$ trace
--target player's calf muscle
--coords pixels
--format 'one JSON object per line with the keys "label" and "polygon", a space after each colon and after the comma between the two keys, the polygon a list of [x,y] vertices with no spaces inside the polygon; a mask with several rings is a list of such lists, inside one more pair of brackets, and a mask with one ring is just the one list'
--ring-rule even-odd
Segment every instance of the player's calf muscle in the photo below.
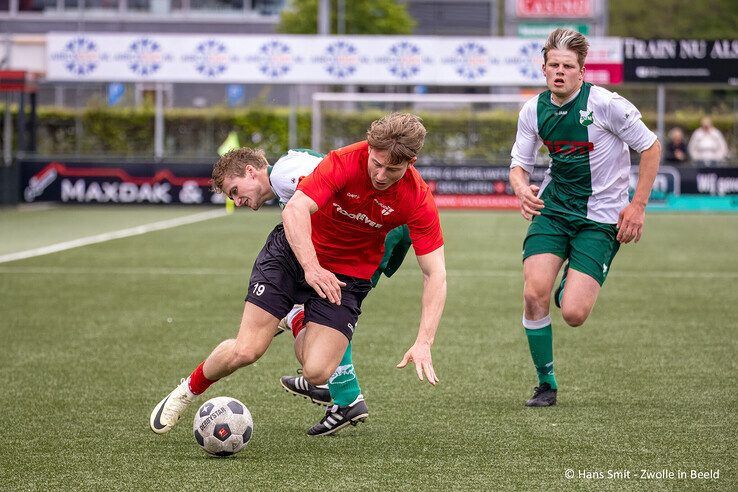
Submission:
{"label": "player's calf muscle", "polygon": [[303,363],[303,375],[311,384],[318,385],[325,384],[335,371],[339,364],[342,356],[347,346],[337,346],[335,351],[328,351],[324,350],[327,345],[318,350],[310,350],[317,347],[306,347],[303,353],[304,358]]}
{"label": "player's calf muscle", "polygon": [[207,359],[203,368],[206,377],[215,380],[229,375],[241,367],[251,364],[260,358],[264,351],[244,343],[238,343],[236,339],[229,339],[222,342],[216,347]]}

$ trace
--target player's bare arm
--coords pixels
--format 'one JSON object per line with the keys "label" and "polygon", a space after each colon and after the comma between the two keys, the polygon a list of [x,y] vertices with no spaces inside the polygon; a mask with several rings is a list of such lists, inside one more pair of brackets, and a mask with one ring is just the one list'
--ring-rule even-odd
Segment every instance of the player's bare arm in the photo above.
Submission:
{"label": "player's bare arm", "polygon": [[304,270],[306,282],[316,291],[321,298],[326,298],[334,304],[341,304],[341,287],[346,284],[338,280],[333,273],[321,267],[318,261],[316,252],[311,239],[312,229],[310,215],[318,210],[317,204],[308,196],[298,189],[285,207],[282,214],[286,237],[298,261]]}
{"label": "player's bare arm", "polygon": [[638,242],[641,238],[643,226],[645,218],[645,210],[653,184],[657,175],[661,157],[661,146],[657,139],[652,146],[641,153],[638,182],[631,203],[620,212],[617,225],[618,229],[617,240],[624,244],[628,243],[632,241]]}
{"label": "player's bare arm", "polygon": [[417,257],[418,262],[423,274],[423,287],[420,324],[416,340],[412,347],[405,353],[403,358],[396,367],[403,368],[410,362],[414,363],[418,378],[422,381],[425,376],[431,385],[435,385],[439,380],[435,373],[432,362],[431,349],[445,304],[447,290],[444,248],[441,246],[433,252]]}
{"label": "player's bare arm", "polygon": [[537,185],[531,185],[529,182],[529,173],[521,167],[513,167],[509,174],[509,180],[512,188],[519,201],[521,214],[525,219],[530,221],[536,215],[540,215],[540,210],[544,208],[544,202],[537,195],[539,188]]}

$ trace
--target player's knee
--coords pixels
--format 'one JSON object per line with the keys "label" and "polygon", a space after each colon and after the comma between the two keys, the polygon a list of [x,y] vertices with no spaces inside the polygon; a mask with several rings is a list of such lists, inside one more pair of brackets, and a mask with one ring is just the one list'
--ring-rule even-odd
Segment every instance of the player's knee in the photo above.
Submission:
{"label": "player's knee", "polygon": [[304,378],[313,385],[319,385],[326,384],[332,373],[332,371],[324,366],[308,362],[303,365],[302,372]]}
{"label": "player's knee", "polygon": [[589,315],[589,309],[586,309],[586,307],[578,306],[571,307],[564,305],[562,308],[562,316],[564,320],[569,326],[576,327],[581,326],[585,322]]}
{"label": "player's knee", "polygon": [[524,301],[527,308],[548,308],[549,304],[549,297],[550,293],[546,292],[546,289],[527,284],[526,285],[524,291]]}

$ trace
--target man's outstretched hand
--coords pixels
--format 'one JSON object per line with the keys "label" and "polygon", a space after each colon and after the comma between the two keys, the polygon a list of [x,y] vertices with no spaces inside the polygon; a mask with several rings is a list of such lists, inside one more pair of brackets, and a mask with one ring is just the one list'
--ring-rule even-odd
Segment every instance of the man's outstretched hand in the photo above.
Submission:
{"label": "man's outstretched hand", "polygon": [[396,368],[404,368],[411,361],[414,365],[419,379],[423,382],[425,376],[431,385],[435,385],[439,380],[436,375],[433,366],[430,345],[426,343],[416,342],[405,354],[401,362],[397,364]]}

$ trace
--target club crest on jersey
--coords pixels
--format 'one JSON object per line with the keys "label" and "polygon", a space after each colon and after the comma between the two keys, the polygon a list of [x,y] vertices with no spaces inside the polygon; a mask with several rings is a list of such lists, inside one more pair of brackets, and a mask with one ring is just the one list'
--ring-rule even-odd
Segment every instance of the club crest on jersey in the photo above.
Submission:
{"label": "club crest on jersey", "polygon": [[382,208],[382,215],[386,216],[394,212],[394,209],[380,202],[379,202],[375,197],[374,202]]}
{"label": "club crest on jersey", "polygon": [[579,120],[580,124],[581,124],[586,127],[587,126],[593,123],[593,111],[584,109],[586,110],[579,110],[580,117]]}

